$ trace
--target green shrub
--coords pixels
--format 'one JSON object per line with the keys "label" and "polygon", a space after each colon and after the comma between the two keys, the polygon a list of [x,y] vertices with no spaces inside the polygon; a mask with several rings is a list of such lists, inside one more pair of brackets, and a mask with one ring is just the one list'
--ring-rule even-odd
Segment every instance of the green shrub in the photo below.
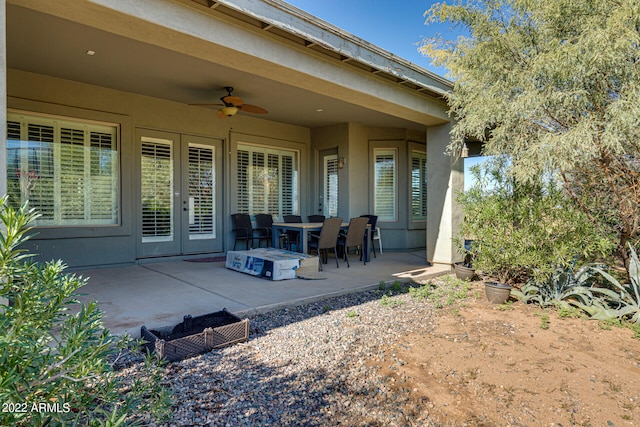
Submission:
{"label": "green shrub", "polygon": [[507,171],[508,159],[497,157],[471,168],[475,184],[463,193],[459,193],[457,199],[464,213],[464,221],[461,227],[461,236],[473,240],[472,249],[475,268],[506,283],[522,283],[535,274],[550,275],[556,265],[566,266],[572,264],[577,257],[586,262],[611,254],[615,246],[609,236],[603,235],[574,204],[552,178],[542,177],[532,183],[519,183],[509,176]]}
{"label": "green shrub", "polygon": [[75,298],[77,290],[87,281],[74,275],[64,274],[65,266],[60,260],[42,264],[34,262],[31,255],[19,248],[27,239],[31,224],[39,215],[23,206],[18,209],[11,207],[4,196],[0,201],[0,221],[4,227],[0,240],[0,401],[3,406],[0,412],[0,426],[58,426],[137,425],[146,411],[161,416],[167,408],[168,394],[159,382],[158,365],[147,361],[146,378],[124,383],[117,378],[111,363],[122,342],[103,328],[101,312],[95,302],[80,304]]}
{"label": "green shrub", "polygon": [[469,297],[469,292],[471,288],[471,284],[465,280],[458,279],[451,275],[444,275],[417,287],[413,287],[409,288],[409,293],[411,297],[417,300],[421,300],[426,299],[434,304],[435,308],[441,308],[452,305],[459,300],[463,300]]}
{"label": "green shrub", "polygon": [[605,320],[612,318],[617,318],[630,321],[631,323],[640,324],[640,260],[635,250],[631,244],[628,244],[629,252],[629,262],[628,273],[631,284],[623,284],[605,269],[601,267],[593,267],[593,271],[599,274],[605,279],[612,289],[604,288],[594,288],[594,292],[601,295],[605,301],[600,300],[594,306],[589,308],[589,312],[594,319]]}
{"label": "green shrub", "polygon": [[566,313],[572,312],[571,308],[583,309],[592,305],[594,298],[592,290],[590,268],[585,266],[575,271],[572,266],[559,266],[548,276],[544,277],[540,276],[531,278],[528,282],[519,289],[513,289],[511,293],[525,303],[534,303],[542,307],[556,307]]}

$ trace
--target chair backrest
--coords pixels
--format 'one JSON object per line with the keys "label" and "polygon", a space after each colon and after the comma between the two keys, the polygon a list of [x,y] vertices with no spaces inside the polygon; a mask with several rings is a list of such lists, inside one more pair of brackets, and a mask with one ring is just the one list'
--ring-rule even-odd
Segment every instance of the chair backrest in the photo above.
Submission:
{"label": "chair backrest", "polygon": [[308,222],[313,222],[311,223],[318,222],[324,222],[325,220],[325,216],[323,215],[309,215],[308,218]]}
{"label": "chair backrest", "polygon": [[342,218],[329,218],[324,220],[322,229],[320,233],[318,244],[318,249],[322,249],[335,248],[337,242],[338,236],[342,223]]}
{"label": "chair backrest", "polygon": [[250,217],[248,214],[238,213],[240,214],[231,214],[233,224],[233,228],[236,234],[236,237],[251,237],[253,234],[253,230]]}
{"label": "chair backrest", "polygon": [[378,216],[376,215],[372,215],[368,214],[366,215],[362,215],[359,217],[364,217],[368,218],[369,222],[368,222],[371,226],[371,230],[375,230],[378,218]]}
{"label": "chair backrest", "polygon": [[364,240],[365,232],[369,219],[365,217],[359,217],[355,218],[351,218],[347,232],[347,235],[345,243],[345,247],[359,246],[363,244]]}
{"label": "chair backrest", "polygon": [[284,215],[283,218],[285,223],[302,223],[302,217],[299,215]]}
{"label": "chair backrest", "polygon": [[271,228],[273,224],[273,218],[271,214],[266,214],[262,213],[264,214],[257,214],[255,215],[257,227],[262,228]]}

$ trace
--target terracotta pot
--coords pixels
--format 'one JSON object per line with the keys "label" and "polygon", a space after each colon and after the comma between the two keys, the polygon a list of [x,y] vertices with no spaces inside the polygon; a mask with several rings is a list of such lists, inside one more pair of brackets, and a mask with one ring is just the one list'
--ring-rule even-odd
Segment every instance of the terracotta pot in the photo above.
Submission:
{"label": "terracotta pot", "polygon": [[491,303],[496,304],[503,304],[509,299],[512,288],[512,286],[500,283],[494,282],[485,282],[485,293],[487,298]]}
{"label": "terracotta pot", "polygon": [[461,263],[455,263],[454,266],[454,270],[457,278],[463,280],[472,280],[475,275],[475,269],[473,268],[466,267]]}

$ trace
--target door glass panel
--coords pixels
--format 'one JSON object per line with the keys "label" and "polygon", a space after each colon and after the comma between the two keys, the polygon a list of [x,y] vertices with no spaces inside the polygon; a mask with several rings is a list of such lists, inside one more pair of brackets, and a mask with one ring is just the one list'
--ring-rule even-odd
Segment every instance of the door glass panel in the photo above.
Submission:
{"label": "door glass panel", "polygon": [[174,188],[173,163],[173,141],[155,138],[143,137],[142,142],[141,165],[141,191],[142,213],[142,243],[174,241],[174,226],[173,222],[174,206],[173,200]]}
{"label": "door glass panel", "polygon": [[378,216],[378,220],[387,221],[397,221],[397,213],[396,190],[397,186],[396,179],[396,153],[395,149],[374,149],[375,165],[374,214]]}
{"label": "door glass panel", "polygon": [[338,155],[329,155],[324,157],[324,215],[328,217],[335,217],[338,213]]}
{"label": "door glass panel", "polygon": [[210,239],[216,237],[215,216],[216,207],[215,204],[216,197],[215,192],[216,185],[215,178],[215,148],[210,146],[205,146],[189,144],[188,155],[189,192],[188,207],[189,216],[188,220],[189,228],[189,240]]}

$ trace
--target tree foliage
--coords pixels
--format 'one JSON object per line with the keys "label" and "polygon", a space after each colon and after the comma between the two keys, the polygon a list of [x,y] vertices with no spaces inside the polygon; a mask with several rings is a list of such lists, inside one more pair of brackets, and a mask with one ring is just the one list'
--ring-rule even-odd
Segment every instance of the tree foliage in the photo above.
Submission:
{"label": "tree foliage", "polygon": [[499,156],[472,167],[471,171],[475,184],[468,190],[458,195],[457,200],[466,216],[460,230],[463,237],[472,239],[473,264],[475,268],[504,282],[513,284],[522,283],[535,276],[536,280],[546,280],[558,267],[565,268],[575,265],[578,260],[582,263],[605,258],[613,251],[609,237],[598,229],[563,191],[553,179],[538,179],[525,182],[517,181],[505,173],[510,163],[503,156]]}
{"label": "tree foliage", "polygon": [[112,364],[119,345],[128,345],[126,338],[121,339],[112,335],[102,325],[102,314],[95,302],[80,304],[76,299],[76,292],[87,281],[75,275],[63,274],[65,267],[61,260],[37,264],[21,246],[29,237],[32,222],[39,216],[25,205],[17,209],[11,207],[4,196],[0,201],[0,318],[0,426],[100,426],[139,425],[149,413],[160,417],[167,413],[169,397],[160,380],[161,369],[148,358],[143,379],[122,380],[115,373]]}
{"label": "tree foliage", "polygon": [[452,131],[451,153],[457,154],[465,140],[472,138],[485,142],[485,154],[508,154],[512,160],[510,172],[517,180],[530,181],[550,171],[558,174],[567,192],[595,224],[614,232],[618,237],[618,252],[628,268],[626,242],[640,237],[640,3],[636,0],[551,0],[543,2],[528,0],[478,0],[436,4],[426,12],[427,22],[451,22],[464,28],[469,34],[454,41],[439,39],[426,40],[421,49],[438,64],[447,67],[455,87],[449,96],[450,112],[457,119]]}

